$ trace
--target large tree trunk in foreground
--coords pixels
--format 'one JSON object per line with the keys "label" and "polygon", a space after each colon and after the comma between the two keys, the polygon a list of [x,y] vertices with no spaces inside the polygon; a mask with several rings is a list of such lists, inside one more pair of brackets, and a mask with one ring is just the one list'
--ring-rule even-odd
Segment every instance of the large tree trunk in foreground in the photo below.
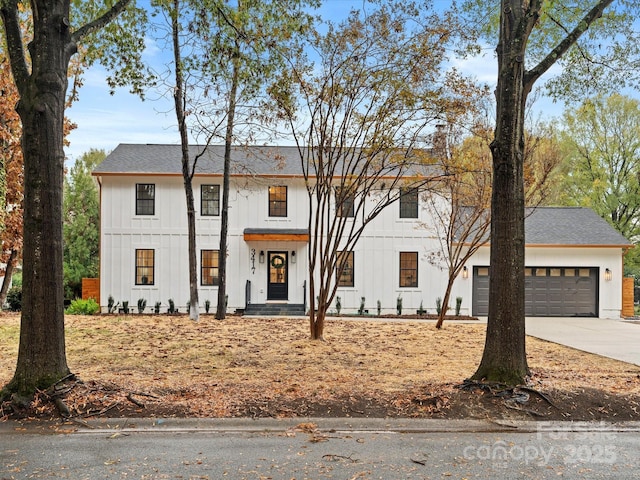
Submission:
{"label": "large tree trunk in foreground", "polygon": [[127,6],[130,0],[120,0],[100,17],[71,34],[69,27],[70,0],[33,0],[29,3],[33,17],[33,38],[28,45],[30,56],[27,63],[20,22],[22,15],[16,1],[0,1],[0,9],[13,76],[20,98],[17,110],[22,122],[22,145],[24,161],[24,223],[22,309],[18,358],[15,374],[5,390],[31,396],[37,389],[48,387],[70,374],[66,359],[64,328],[63,253],[63,237],[64,115],[68,67],[71,56],[77,52],[77,41],[107,24]]}
{"label": "large tree trunk in foreground", "polygon": [[511,10],[510,3],[520,3],[503,1],[498,52],[497,118],[495,138],[491,145],[493,160],[493,184],[491,208],[489,311],[484,354],[473,379],[499,382],[513,385],[523,383],[528,373],[525,346],[524,273],[524,187],[523,164],[524,140],[524,109],[529,88],[525,83],[524,55],[529,32],[521,8],[516,7]]}
{"label": "large tree trunk in foreground", "polygon": [[22,144],[24,159],[24,231],[22,309],[18,361],[14,376],[8,389],[29,395],[38,388],[45,388],[69,374],[65,353],[64,319],[62,206],[64,166],[63,127],[68,64],[72,52],[69,30],[64,27],[63,19],[68,17],[68,5],[63,2],[39,2],[38,8],[34,10],[34,37],[30,50],[38,53],[32,56],[32,72],[30,76],[16,79],[21,97],[17,109],[22,121],[23,131]]}
{"label": "large tree trunk in foreground", "polygon": [[498,51],[497,116],[495,138],[491,145],[493,160],[493,177],[490,263],[489,312],[485,348],[480,365],[473,378],[477,380],[495,381],[514,385],[524,382],[528,372],[525,349],[524,274],[524,203],[523,170],[524,135],[524,109],[527,97],[537,79],[561,58],[603,13],[614,0],[601,0],[596,2],[537,66],[525,72],[525,57],[529,36],[538,23],[543,3],[520,0],[502,0]]}

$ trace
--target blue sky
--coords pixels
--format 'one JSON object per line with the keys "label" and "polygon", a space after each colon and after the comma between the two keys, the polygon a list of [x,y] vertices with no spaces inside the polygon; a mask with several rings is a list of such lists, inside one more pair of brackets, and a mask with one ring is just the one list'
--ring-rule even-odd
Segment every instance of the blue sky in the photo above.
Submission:
{"label": "blue sky", "polygon": [[[67,115],[78,127],[68,136],[71,143],[65,150],[69,163],[73,162],[85,152],[92,148],[103,149],[108,152],[112,150],[120,143],[179,143],[172,100],[159,97],[151,91],[145,101],[123,89],[119,89],[111,96],[106,81],[107,72],[100,66],[95,66],[86,72],[84,84],[80,91],[79,100],[67,111]],[[483,55],[461,61],[451,61],[455,66],[465,73],[473,75],[480,81],[491,85],[495,84],[497,64],[492,49],[487,47]],[[362,6],[364,0],[324,0],[321,14],[332,19],[344,18],[352,6]],[[155,43],[149,42],[144,58],[151,64],[162,62],[166,56]],[[544,109],[547,113],[560,114],[560,107],[546,102]]]}

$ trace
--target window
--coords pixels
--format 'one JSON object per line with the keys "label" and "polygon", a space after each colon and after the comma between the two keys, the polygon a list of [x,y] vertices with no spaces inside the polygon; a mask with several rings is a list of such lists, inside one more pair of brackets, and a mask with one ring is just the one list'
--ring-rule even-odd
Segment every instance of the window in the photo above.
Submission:
{"label": "window", "polygon": [[155,267],[154,262],[154,249],[136,249],[135,254],[135,285],[154,285],[154,271]]}
{"label": "window", "polygon": [[[490,272],[490,271],[489,267],[476,267],[476,273],[478,277],[488,277]],[[525,275],[531,275],[531,269],[529,269],[529,273],[528,274],[525,268]]]}
{"label": "window", "polygon": [[337,256],[337,274],[339,274],[337,281],[339,287],[354,287],[354,251],[340,251]]}
{"label": "window", "polygon": [[399,200],[400,206],[400,218],[418,218],[418,188],[410,188],[404,189],[404,188],[400,190],[400,196]]}
{"label": "window", "polygon": [[155,184],[136,184],[136,215],[155,215]]}
{"label": "window", "polygon": [[336,215],[339,217],[354,217],[354,211],[355,195],[352,191],[351,193],[348,188],[338,187],[336,189]]}
{"label": "window", "polygon": [[219,250],[201,250],[201,284],[204,286],[215,286],[219,285]]}
{"label": "window", "polygon": [[418,252],[400,252],[400,278],[399,287],[418,287]]}
{"label": "window", "polygon": [[287,217],[287,186],[270,186],[269,189],[269,217]]}
{"label": "window", "polygon": [[201,216],[216,216],[220,215],[220,185],[201,185]]}

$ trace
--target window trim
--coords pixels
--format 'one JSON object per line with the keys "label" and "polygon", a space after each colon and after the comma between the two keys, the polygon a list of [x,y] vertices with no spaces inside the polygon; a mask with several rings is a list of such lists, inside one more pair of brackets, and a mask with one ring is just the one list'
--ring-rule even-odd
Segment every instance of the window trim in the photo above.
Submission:
{"label": "window trim", "polygon": [[[221,200],[220,195],[220,184],[202,184],[200,187],[200,216],[211,217],[220,216],[220,204]],[[218,187],[213,189],[214,193],[215,193],[217,189],[217,198],[211,199],[205,199],[204,194],[206,187]],[[205,204],[211,204],[215,205],[214,213],[205,213]]]}
{"label": "window trim", "polygon": [[402,219],[417,219],[419,211],[419,189],[416,187],[410,187],[408,188],[400,188],[399,207],[399,217]]}
{"label": "window trim", "polygon": [[[155,216],[155,199],[156,187],[155,183],[136,183],[135,188],[135,200],[136,198],[135,206],[136,204],[135,210],[136,216]],[[139,193],[143,192],[139,188],[144,186],[153,186],[153,192],[150,198],[141,198]],[[150,204],[151,206],[151,213],[142,212],[143,208],[142,209],[143,204],[146,208]]]}
{"label": "window trim", "polygon": [[[337,252],[336,281],[338,288],[347,288],[355,286],[355,255],[353,250],[343,250]],[[347,266],[350,260],[350,284],[342,283],[345,273],[345,269],[339,274],[341,259],[346,253],[347,259],[346,257]]]}
{"label": "window trim", "polygon": [[[219,286],[220,282],[220,277],[219,270],[220,266],[219,261],[219,250],[215,249],[202,249],[200,257],[200,285],[208,287],[215,287]],[[216,260],[215,265],[209,266],[205,266],[205,253],[209,253],[207,252],[211,252],[216,255],[211,258]],[[209,275],[205,276],[205,270],[211,270],[218,273],[215,275]],[[205,278],[210,278],[208,277],[212,278],[212,283],[205,283]]]}
{"label": "window trim", "polygon": [[[134,263],[135,267],[135,271],[134,273],[135,277],[134,281],[136,286],[151,286],[155,285],[155,249],[141,248],[137,248],[134,253],[135,257]],[[143,252],[151,252],[151,265],[143,264],[138,263],[145,259],[144,255],[138,256]],[[148,269],[151,269],[151,281],[143,281],[144,278],[149,278]]]}
{"label": "window trim", "polygon": [[[347,188],[339,186],[335,188],[335,205],[336,216],[346,218],[355,218],[355,192],[351,192],[348,196],[347,195],[341,203],[338,202],[338,198],[341,194],[342,190],[347,190]],[[347,214],[343,214],[344,211]]]}
{"label": "window trim", "polygon": [[[419,269],[418,252],[410,251],[404,252],[399,252],[399,288],[418,288],[419,284],[418,280],[419,274]],[[412,258],[412,268],[403,268],[403,256],[407,256],[410,254]],[[414,276],[408,277],[406,276],[410,273],[415,274],[415,281],[410,284],[406,284],[406,279],[412,278]],[[413,265],[415,266],[413,269]]]}
{"label": "window trim", "polygon": [[[286,218],[288,215],[288,186],[284,185],[272,185],[268,187],[268,216],[276,218]],[[275,196],[276,188],[280,192],[284,191],[284,200],[280,199]],[[284,204],[284,214],[276,213],[281,211]],[[272,198],[272,194],[274,195]],[[272,210],[272,206],[274,207]]]}

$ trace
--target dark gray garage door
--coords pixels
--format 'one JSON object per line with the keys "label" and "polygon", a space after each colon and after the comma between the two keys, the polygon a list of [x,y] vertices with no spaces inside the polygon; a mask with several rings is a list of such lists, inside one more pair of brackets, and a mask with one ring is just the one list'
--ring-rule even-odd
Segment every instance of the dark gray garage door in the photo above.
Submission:
{"label": "dark gray garage door", "polygon": [[[591,268],[565,267],[526,267],[525,272],[525,315],[530,316],[564,316],[595,317],[598,313],[598,287],[599,269],[595,267]],[[473,287],[472,314],[478,316],[486,316],[488,311],[489,267],[474,267],[473,276]]]}

